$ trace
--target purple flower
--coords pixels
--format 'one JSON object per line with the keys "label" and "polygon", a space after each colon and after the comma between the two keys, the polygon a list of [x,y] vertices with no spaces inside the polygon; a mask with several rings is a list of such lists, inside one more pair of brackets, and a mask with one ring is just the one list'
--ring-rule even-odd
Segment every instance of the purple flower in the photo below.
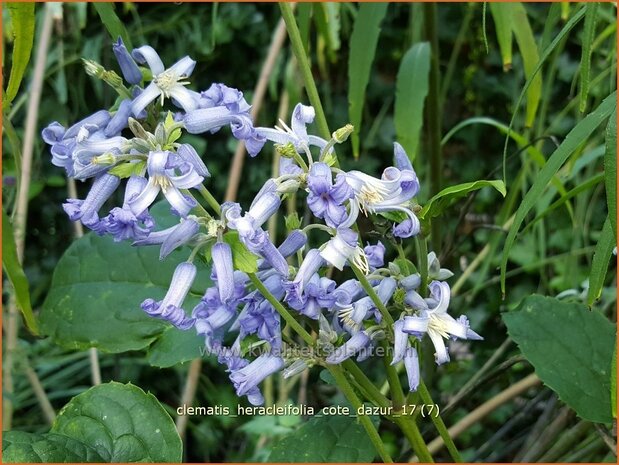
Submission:
{"label": "purple flower", "polygon": [[309,207],[316,217],[320,218],[324,218],[326,223],[331,227],[338,227],[347,217],[346,207],[342,204],[347,200],[351,198],[353,194],[351,187],[347,184],[345,175],[338,174],[335,184],[333,184],[331,171],[328,165],[321,163],[314,163],[311,167],[307,178],[307,182],[309,190],[307,201]]}
{"label": "purple flower", "polygon": [[224,242],[217,242],[212,248],[212,257],[213,267],[217,277],[217,284],[219,292],[219,297],[222,303],[228,303],[233,297],[235,288],[234,277],[234,272],[232,258],[232,253],[230,245]]}
{"label": "purple flower", "polygon": [[328,241],[320,253],[321,257],[325,259],[327,262],[341,271],[346,263],[349,261],[356,265],[366,274],[369,270],[367,260],[363,251],[357,244],[358,234],[349,228],[339,227],[337,231],[336,235]]}
{"label": "purple flower", "polygon": [[326,358],[326,363],[331,364],[339,364],[356,354],[370,345],[372,340],[369,334],[365,331],[360,331],[355,334],[347,341],[342,346],[335,348],[333,352]]}
{"label": "purple flower", "polygon": [[420,224],[418,219],[413,215],[400,223],[396,225],[394,224],[392,231],[393,235],[400,238],[408,238],[419,234],[420,230]]}
{"label": "purple flower", "polygon": [[248,395],[248,400],[254,405],[262,405],[264,400],[258,389],[258,384],[270,375],[280,370],[284,367],[284,362],[282,358],[266,353],[261,355],[249,364],[237,370],[232,371],[229,376],[235,387],[238,396]]}
{"label": "purple flower", "polygon": [[260,339],[266,341],[270,344],[271,348],[277,350],[281,348],[281,336],[280,317],[270,303],[263,298],[259,298],[252,302],[248,303],[238,320],[240,327],[240,336],[243,338],[251,334],[257,334]]}
{"label": "purple flower", "polygon": [[123,129],[125,129],[128,125],[128,120],[131,115],[131,100],[125,98],[120,104],[118,109],[104,130],[104,135],[107,137],[111,137],[119,135]]}
{"label": "purple flower", "polygon": [[120,36],[117,41],[113,46],[113,50],[122,72],[124,79],[132,85],[139,84],[142,79],[142,75],[137,65],[129,53]]}
{"label": "purple flower", "polygon": [[132,211],[138,215],[153,203],[160,191],[162,191],[167,200],[181,217],[186,217],[189,212],[195,205],[195,201],[181,193],[179,189],[186,189],[193,188],[201,184],[204,178],[197,173],[192,163],[187,162],[167,151],[150,152],[147,163],[147,169],[149,176],[148,184],[144,188],[129,204]]}
{"label": "purple flower", "polygon": [[84,200],[74,199],[67,199],[67,202],[63,204],[63,208],[68,215],[71,221],[81,220],[82,224],[94,230],[100,234],[105,233],[105,224],[99,219],[98,212],[115,191],[120,183],[120,179],[115,176],[107,174],[101,174],[94,182],[89,192]]}
{"label": "purple flower", "polygon": [[125,191],[123,206],[113,208],[107,216],[101,220],[104,222],[106,231],[114,236],[114,242],[130,239],[138,240],[145,239],[150,233],[155,224],[147,209],[136,216],[129,207],[128,202],[138,195],[140,191],[144,188],[147,182],[145,178],[137,176],[131,176],[127,183]]}
{"label": "purple flower", "polygon": [[376,245],[372,245],[368,244],[364,249],[370,268],[373,269],[381,268],[384,264],[385,247],[379,240]]}
{"label": "purple flower", "polygon": [[182,108],[186,111],[190,111],[196,108],[197,104],[191,92],[184,87],[189,83],[185,79],[191,74],[196,64],[196,62],[187,56],[183,57],[168,69],[165,68],[157,52],[151,46],[143,46],[133,50],[132,55],[135,60],[141,64],[146,63],[152,72],[153,78],[152,82],[135,98],[132,104],[132,112],[136,117],[149,104],[161,96],[161,104],[165,98],[171,98],[174,104]]}
{"label": "purple flower", "polygon": [[[373,316],[377,322],[381,321],[382,316],[369,296],[365,296],[352,304],[339,310],[339,315],[345,328],[353,333],[359,330],[362,326],[363,321]],[[381,302],[385,305],[391,298],[396,288],[396,280],[390,277],[385,277],[374,289]]]}
{"label": "purple flower", "polygon": [[160,255],[160,260],[162,260],[179,247],[190,243],[198,233],[200,226],[192,217],[188,217],[176,225],[160,231],[152,232],[146,237],[135,241],[133,245],[137,246],[150,245],[157,245],[161,244]]}
{"label": "purple flower", "polygon": [[176,267],[169,289],[163,300],[158,302],[153,299],[147,299],[141,304],[141,308],[150,316],[168,321],[178,328],[184,330],[189,329],[194,323],[194,319],[187,317],[182,307],[184,301],[192,285],[197,273],[196,267],[192,263],[184,262]]}
{"label": "purple flower", "polygon": [[335,303],[335,296],[333,293],[336,287],[335,281],[325,277],[320,277],[316,272],[306,285],[302,296],[291,296],[298,297],[287,301],[289,305],[300,313],[318,321],[321,308],[331,308]]}
{"label": "purple flower", "polygon": [[287,281],[284,285],[287,295],[286,294],[287,301],[296,300],[301,300],[301,295],[305,286],[323,264],[324,260],[321,256],[319,249],[310,249],[306,255],[297,272],[293,281]]}
{"label": "purple flower", "polygon": [[206,166],[201,158],[196,151],[194,147],[189,144],[181,144],[177,149],[177,156],[185,162],[192,166],[196,173],[200,176],[205,178],[211,176]]}
{"label": "purple flower", "polygon": [[409,347],[406,351],[404,357],[404,365],[407,373],[407,377],[409,386],[409,390],[412,392],[416,391],[419,385],[420,381],[420,372],[418,356],[416,349],[413,347]]}

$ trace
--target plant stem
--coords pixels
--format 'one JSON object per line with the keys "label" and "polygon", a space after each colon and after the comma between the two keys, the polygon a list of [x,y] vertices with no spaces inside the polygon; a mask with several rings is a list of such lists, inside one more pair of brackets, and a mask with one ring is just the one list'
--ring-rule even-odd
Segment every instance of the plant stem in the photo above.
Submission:
{"label": "plant stem", "polygon": [[212,209],[216,212],[217,216],[221,214],[221,208],[218,202],[203,184],[200,184],[198,188],[199,192]]}
{"label": "plant stem", "polygon": [[[356,410],[363,406],[343,372],[341,367],[337,365],[329,365],[327,367],[345,396]],[[386,450],[381,438],[369,417],[364,414],[357,417],[365,429],[377,452],[385,463],[393,463],[392,459]]]}
{"label": "plant stem", "polygon": [[[447,429],[440,415],[430,415],[431,419],[435,426],[440,436],[443,440],[453,460],[459,463],[463,462],[462,458],[447,430]],[[429,392],[423,381],[420,381],[419,392],[423,403],[427,405],[434,405],[433,401]]]}
{"label": "plant stem", "polygon": [[[426,110],[429,148],[428,149],[430,168],[430,196],[434,195],[440,191],[442,186],[442,172],[443,166],[440,140],[441,136],[441,125],[439,67],[439,53],[437,27],[437,5],[433,3],[424,3],[424,15],[426,30],[426,37],[431,46],[431,63],[429,81],[429,86]],[[431,226],[432,248],[439,251],[441,242],[441,225],[440,218],[433,218]]]}
{"label": "plant stem", "polygon": [[328,141],[331,137],[331,133],[329,129],[310,66],[299,30],[290,4],[286,2],[280,2],[279,4],[283,18],[285,22],[293,52],[299,64],[299,67],[304,81],[309,100],[316,113],[316,122],[322,137]]}
{"label": "plant stem", "polygon": [[406,417],[401,417],[395,418],[395,422],[400,428],[405,435],[417,457],[418,457],[421,462],[426,463],[434,463],[434,461],[413,417],[411,415]]}
{"label": "plant stem", "polygon": [[382,316],[384,321],[387,325],[390,331],[392,331],[392,326],[395,322],[386,307],[380,299],[367,279],[361,270],[353,264],[349,263],[350,266],[363,288],[368,295],[379,310]]}

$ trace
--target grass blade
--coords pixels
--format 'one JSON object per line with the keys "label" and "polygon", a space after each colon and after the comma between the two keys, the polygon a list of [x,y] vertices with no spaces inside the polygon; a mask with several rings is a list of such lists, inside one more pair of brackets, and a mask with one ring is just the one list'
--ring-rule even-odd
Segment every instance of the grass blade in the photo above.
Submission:
{"label": "grass blade", "polygon": [[599,239],[594,252],[589,279],[589,286],[587,300],[587,304],[591,307],[594,302],[600,298],[609,264],[616,241],[612,229],[609,218],[607,218],[605,222]]}
{"label": "grass blade", "polygon": [[4,270],[14,289],[17,304],[22,312],[27,326],[33,334],[38,335],[39,331],[31,306],[29,290],[29,284],[18,258],[16,248],[12,227],[7,215],[3,207],[2,212],[2,261]]}
{"label": "grass blade", "polygon": [[114,3],[95,2],[93,5],[114,42],[120,36],[129,50],[133,49],[131,42],[130,37],[126,29],[114,11],[115,9]]}
{"label": "grass blade", "polygon": [[608,212],[614,236],[617,237],[617,116],[616,111],[610,116],[606,131],[606,147],[604,157],[604,170],[606,193]]}
{"label": "grass blade", "polygon": [[553,153],[539,173],[535,181],[527,193],[515,214],[515,217],[505,242],[501,263],[501,290],[505,296],[505,286],[507,262],[518,232],[526,216],[536,203],[549,182],[568,158],[616,109],[616,92],[614,92],[603,100],[597,109],[588,115],[571,130],[560,145]]}
{"label": "grass blade", "polygon": [[7,88],[3,100],[3,109],[7,108],[16,96],[27,66],[29,62],[32,50],[34,38],[35,17],[34,12],[34,3],[8,3],[8,8],[11,20],[12,31],[14,39],[11,70]]}
{"label": "grass blade", "polygon": [[579,95],[580,101],[579,109],[581,113],[584,113],[587,103],[587,99],[589,91],[591,66],[592,46],[595,34],[597,13],[599,5],[597,2],[590,2],[586,6],[582,44],[582,52],[580,66],[580,91]]}
{"label": "grass blade", "polygon": [[348,67],[349,93],[348,91],[349,114],[350,123],[356,128],[351,137],[353,153],[356,160],[359,156],[359,139],[366,88],[369,81],[371,67],[375,56],[380,30],[380,24],[386,14],[388,3],[363,3],[359,6],[350,41],[350,51]]}
{"label": "grass blade", "polygon": [[504,72],[512,68],[512,28],[510,22],[511,4],[507,3],[500,3],[490,2],[489,4],[491,13],[494,20],[496,32],[502,59]]}
{"label": "grass blade", "polygon": [[394,118],[397,138],[404,148],[412,162],[415,159],[418,151],[424,111],[424,102],[429,90],[430,54],[431,52],[429,42],[423,42],[414,45],[407,51],[401,62],[396,81],[395,113]]}
{"label": "grass blade", "polygon": [[541,73],[537,72],[533,77],[533,73],[539,60],[539,54],[535,40],[527,15],[526,11],[522,3],[511,4],[512,12],[511,22],[515,38],[522,56],[525,76],[528,79],[532,79],[531,84],[527,92],[527,103],[525,123],[526,127],[531,127],[534,121],[541,97],[542,91],[542,80]]}

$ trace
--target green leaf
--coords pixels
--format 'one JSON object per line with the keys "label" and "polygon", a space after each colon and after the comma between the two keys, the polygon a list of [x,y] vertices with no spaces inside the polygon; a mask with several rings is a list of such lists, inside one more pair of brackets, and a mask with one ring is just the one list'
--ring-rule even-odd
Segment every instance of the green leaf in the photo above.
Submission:
{"label": "green leaf", "polygon": [[567,135],[564,140],[549,158],[546,164],[540,171],[535,181],[525,196],[515,214],[514,219],[505,242],[501,263],[501,290],[505,295],[505,275],[510,251],[515,241],[518,232],[527,214],[537,202],[549,182],[567,159],[613,112],[616,107],[616,92],[612,92],[599,106],[576,125]]}
{"label": "green leaf", "polygon": [[371,67],[374,60],[380,32],[380,25],[386,14],[388,3],[361,3],[358,10],[350,40],[350,51],[348,65],[348,77],[349,85],[348,98],[350,123],[356,128],[351,137],[354,157],[359,158],[359,135],[361,130],[363,109],[365,100],[365,95],[370,76]]}
{"label": "green leaf", "polygon": [[507,3],[502,3],[490,2],[489,5],[490,9],[495,25],[496,32],[503,63],[503,69],[506,71],[512,68],[512,40],[513,39],[511,22],[511,5]]}
{"label": "green leaf", "polygon": [[115,12],[115,3],[100,2],[92,3],[113,41],[116,41],[120,36],[130,52],[133,47],[128,32],[118,17]]}
{"label": "green leaf", "polygon": [[523,59],[524,73],[527,80],[531,78],[531,83],[527,91],[527,102],[525,124],[528,127],[532,127],[542,94],[542,78],[541,73],[537,72],[536,67],[539,62],[539,54],[535,40],[527,15],[524,5],[519,2],[516,3],[509,3],[512,9],[511,23],[516,41]]}
{"label": "green leaf", "polygon": [[[111,237],[100,237],[91,232],[74,242],[60,259],[53,275],[51,287],[40,314],[41,331],[63,347],[78,349],[94,347],[113,353],[144,348],[153,342],[171,324],[148,316],[141,310],[140,305],[146,298],[162,299],[167,291],[176,265],[185,260],[188,253],[181,251],[174,252],[163,261],[159,261],[159,247],[133,247],[127,242],[115,243]],[[191,308],[197,304],[209,281],[207,269],[201,268],[190,294],[185,301],[185,308]]]}
{"label": "green leaf", "polygon": [[258,269],[258,257],[247,249],[247,248],[240,240],[236,231],[231,231],[223,235],[223,240],[230,245],[232,252],[234,268],[247,273],[255,273]]}
{"label": "green leaf", "polygon": [[374,447],[361,425],[352,417],[337,415],[325,415],[311,419],[292,434],[286,436],[277,442],[274,446],[268,460],[270,462],[372,462],[376,454]]}
{"label": "green leaf", "polygon": [[495,189],[505,197],[506,191],[503,181],[499,180],[480,180],[451,186],[441,191],[431,198],[428,202],[422,209],[418,216],[422,219],[427,219],[435,217],[439,215],[452,204],[456,200],[467,195],[471,192],[486,187],[491,187]]}
{"label": "green leaf", "polygon": [[111,168],[108,173],[116,176],[121,179],[128,178],[133,175],[140,175],[143,171],[145,167],[146,161],[139,161],[137,162],[128,162],[119,164]]}
{"label": "green leaf", "polygon": [[95,449],[77,439],[53,433],[39,434],[16,431],[8,431],[3,433],[2,442],[2,462],[7,463],[100,463],[105,461]]}
{"label": "green leaf", "polygon": [[146,357],[147,362],[151,365],[162,368],[166,368],[198,358],[202,356],[205,344],[204,336],[200,336],[192,329],[187,331],[183,331],[173,327],[168,327],[161,335],[149,348]]}
{"label": "green leaf", "polygon": [[608,217],[605,222],[599,239],[594,252],[589,280],[589,286],[587,300],[588,305],[591,306],[601,295],[604,282],[607,273],[608,267],[616,242],[610,222]]}
{"label": "green leaf", "polygon": [[611,367],[610,393],[611,397],[611,409],[613,418],[617,418],[617,355],[617,341],[615,341],[615,346],[613,351],[613,355]]}
{"label": "green leaf", "polygon": [[3,207],[2,210],[2,261],[3,267],[14,289],[15,293],[16,302],[22,313],[27,326],[33,334],[38,335],[39,329],[31,307],[29,288],[29,284],[26,276],[18,259],[14,237],[11,223]]}
{"label": "green leaf", "polygon": [[340,49],[340,4],[336,2],[321,2],[316,5],[315,16],[317,23],[319,32],[324,38],[329,54],[330,60],[334,62],[337,58],[336,51]]}
{"label": "green leaf", "polygon": [[6,93],[3,97],[3,109],[7,108],[16,96],[31,56],[34,38],[35,19],[34,8],[34,3],[20,3],[7,3],[12,24],[12,28],[14,40],[11,70],[7,87]]}
{"label": "green leaf", "polygon": [[604,156],[604,170],[606,193],[608,212],[612,227],[614,237],[617,237],[617,116],[616,109],[610,117],[606,130],[606,136],[605,140],[606,148]]}
{"label": "green leaf", "polygon": [[180,462],[182,458],[182,443],[171,418],[154,396],[133,385],[113,382],[93,387],[75,397],[63,408],[55,421],[51,431],[79,440],[93,447],[106,462]]}
{"label": "green leaf", "polygon": [[429,80],[431,48],[428,42],[414,44],[406,53],[400,64],[396,82],[395,109],[394,119],[397,139],[403,147],[412,161],[416,158],[418,151],[424,111],[424,102],[429,90]]}
{"label": "green leaf", "polygon": [[592,45],[595,38],[596,21],[599,2],[591,2],[586,4],[585,9],[584,31],[582,41],[582,50],[579,75],[580,88],[579,99],[579,109],[582,114],[586,109],[588,93],[589,93],[592,49]]}
{"label": "green leaf", "polygon": [[612,420],[610,398],[610,374],[616,327],[598,312],[590,312],[585,305],[560,301],[553,298],[533,295],[526,298],[517,309],[502,315],[510,336],[518,345],[526,358],[530,361],[541,380],[558,394],[560,399],[573,409],[584,420],[609,424]]}

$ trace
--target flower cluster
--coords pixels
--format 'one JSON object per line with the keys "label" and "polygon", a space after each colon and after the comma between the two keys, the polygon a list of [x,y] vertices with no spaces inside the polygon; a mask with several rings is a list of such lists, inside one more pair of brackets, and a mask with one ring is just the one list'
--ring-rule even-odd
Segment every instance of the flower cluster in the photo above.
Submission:
{"label": "flower cluster", "polygon": [[[374,345],[386,343],[393,348],[392,365],[403,361],[411,391],[419,385],[418,341],[427,335],[434,345],[437,364],[449,361],[446,339],[480,339],[463,315],[456,320],[447,313],[450,300],[449,271],[441,268],[433,251],[427,257],[428,271],[404,270],[394,263],[384,263],[388,248],[381,242],[363,247],[358,225],[359,215],[393,221],[385,235],[392,243],[421,234],[415,199],[420,185],[409,158],[400,144],[394,143],[394,162],[378,178],[358,170],[344,171],[338,167],[335,146],[345,141],[353,128],[349,125],[333,133],[329,141],[307,131],[315,116],[312,106],[295,105],[290,126],[282,121],[276,128],[254,127],[243,93],[223,84],[212,84],[206,91],[196,92],[186,87],[196,62],[186,56],[166,69],[157,53],[147,45],[129,52],[119,38],[113,49],[128,88],[119,76],[87,61],[87,71],[111,84],[120,96],[112,109],[99,111],[67,129],[56,121],[43,130],[43,138],[51,147],[52,163],[66,170],[67,175],[81,180],[95,178],[86,199],[68,199],[63,206],[72,221],[79,220],[96,233],[113,235],[115,241],[130,240],[137,246],[159,245],[162,260],[181,245],[193,248],[188,260],[178,265],[163,300],[147,299],[140,306],[149,316],[165,320],[181,330],[192,330],[204,337],[206,349],[226,367],[237,394],[257,406],[264,401],[258,386],[266,377],[281,370],[289,377],[313,365],[339,364],[352,357],[368,358]],[[247,210],[234,201],[218,205],[203,183],[211,174],[193,146],[178,142],[184,131],[194,134],[215,132],[228,125],[234,137],[244,141],[251,157],[257,155],[268,140],[275,143],[281,157],[279,175],[266,181]],[[302,195],[312,217],[307,225],[291,220],[286,237],[280,242],[265,229],[266,222],[278,212],[285,195]],[[199,254],[212,260],[212,284],[192,310],[184,306],[198,271],[193,259]],[[314,331],[314,341],[302,356],[295,337],[282,338],[283,315],[294,317],[300,326]],[[178,219],[176,226],[158,230],[149,210],[161,193]],[[103,214],[101,210],[126,178],[123,203]],[[358,277],[340,282],[332,278],[333,267],[344,274],[347,267]],[[195,192],[204,197],[212,214],[194,198]],[[163,109],[167,99],[175,107],[174,112]],[[238,265],[245,258],[256,266]]]}

